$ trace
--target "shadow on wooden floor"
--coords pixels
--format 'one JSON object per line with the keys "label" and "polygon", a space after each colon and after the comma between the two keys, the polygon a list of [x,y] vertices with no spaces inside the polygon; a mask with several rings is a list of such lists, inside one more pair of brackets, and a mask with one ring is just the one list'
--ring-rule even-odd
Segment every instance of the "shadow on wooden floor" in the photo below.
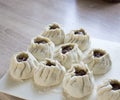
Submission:
{"label": "shadow on wooden floor", "polygon": [[114,6],[115,5],[120,4],[120,3],[114,3],[108,2],[101,0],[76,0],[76,4],[78,7],[82,6],[83,8],[88,9],[88,8],[91,9],[103,9]]}

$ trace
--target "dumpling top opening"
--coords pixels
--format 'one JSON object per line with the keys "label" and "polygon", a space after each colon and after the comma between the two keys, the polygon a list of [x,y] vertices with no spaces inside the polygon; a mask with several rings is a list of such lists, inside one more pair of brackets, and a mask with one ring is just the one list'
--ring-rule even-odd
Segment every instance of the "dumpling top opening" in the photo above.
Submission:
{"label": "dumpling top opening", "polygon": [[105,52],[101,50],[94,50],[93,52],[93,56],[97,58],[101,57],[105,55]]}
{"label": "dumpling top opening", "polygon": [[73,33],[76,35],[86,35],[85,31],[82,29],[78,30],[77,30]]}
{"label": "dumpling top opening", "polygon": [[27,61],[28,57],[29,57],[27,53],[20,53],[19,56],[18,54],[16,58],[18,62]]}
{"label": "dumpling top opening", "polygon": [[87,74],[87,73],[88,72],[83,69],[78,68],[80,67],[76,67],[75,70],[74,74],[75,72],[75,76],[83,76]]}
{"label": "dumpling top opening", "polygon": [[49,42],[45,39],[42,39],[38,37],[34,39],[34,43],[41,44],[45,44]]}
{"label": "dumpling top opening", "polygon": [[49,66],[55,66],[57,65],[49,60],[47,60],[46,65]]}
{"label": "dumpling top opening", "polygon": [[120,90],[120,82],[113,80],[115,81],[111,81],[110,84],[112,86],[112,90]]}
{"label": "dumpling top opening", "polygon": [[60,28],[59,25],[55,24],[53,24],[49,26],[50,31],[51,30],[55,29]]}
{"label": "dumpling top opening", "polygon": [[67,46],[63,46],[62,49],[62,53],[64,54],[70,51],[74,48],[74,45],[65,45]]}

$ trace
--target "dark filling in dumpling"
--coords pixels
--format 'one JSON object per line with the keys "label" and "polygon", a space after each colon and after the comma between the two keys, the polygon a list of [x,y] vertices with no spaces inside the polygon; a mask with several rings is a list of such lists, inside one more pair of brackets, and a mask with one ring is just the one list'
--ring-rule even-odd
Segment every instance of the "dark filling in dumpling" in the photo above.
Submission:
{"label": "dark filling in dumpling", "polygon": [[49,43],[44,39],[37,38],[34,40],[34,44],[35,43],[41,44],[40,43],[42,44]]}
{"label": "dark filling in dumpling", "polygon": [[55,64],[49,61],[47,61],[46,65],[49,66],[55,66]]}
{"label": "dark filling in dumpling", "polygon": [[82,70],[77,70],[76,68],[75,72],[75,76],[81,76],[86,75],[86,71]]}
{"label": "dark filling in dumpling", "polygon": [[101,50],[95,50],[93,54],[95,56],[93,57],[98,57],[98,58],[103,56],[105,53],[100,51]]}
{"label": "dark filling in dumpling", "polygon": [[44,44],[48,42],[44,40],[39,40],[41,41],[36,41],[36,43],[40,44],[40,43]]}
{"label": "dark filling in dumpling", "polygon": [[76,34],[81,35],[86,35],[85,31],[83,30],[78,30],[73,33],[75,34],[78,35]]}
{"label": "dark filling in dumpling", "polygon": [[50,26],[50,30],[53,29],[61,28],[57,25],[55,24],[54,24]]}
{"label": "dark filling in dumpling", "polygon": [[62,53],[64,54],[72,50],[73,48],[73,46],[69,45],[67,46],[62,47]]}
{"label": "dark filling in dumpling", "polygon": [[120,83],[116,82],[111,82],[110,85],[112,86],[112,90],[119,90],[120,88]]}
{"label": "dark filling in dumpling", "polygon": [[20,53],[22,54],[19,54],[16,58],[18,62],[27,61],[28,57],[28,54],[24,53]]}

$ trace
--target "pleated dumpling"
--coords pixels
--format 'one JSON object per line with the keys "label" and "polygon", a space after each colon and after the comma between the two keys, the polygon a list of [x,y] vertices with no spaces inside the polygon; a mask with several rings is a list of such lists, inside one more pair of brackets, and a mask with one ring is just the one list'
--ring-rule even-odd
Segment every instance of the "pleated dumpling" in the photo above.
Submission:
{"label": "pleated dumpling", "polygon": [[82,57],[82,53],[78,47],[78,45],[73,43],[66,43],[68,44],[64,44],[59,47],[55,52],[54,55],[54,59],[58,60],[63,66],[67,69],[71,68],[71,65],[75,63],[79,63],[81,61]]}
{"label": "pleated dumpling", "polygon": [[38,63],[36,59],[32,56],[33,55],[28,52],[20,52],[14,55],[13,56],[11,60],[10,67],[9,71],[12,78],[16,80],[21,80],[31,78],[33,75],[34,69],[38,67]]}
{"label": "pleated dumpling", "polygon": [[111,60],[109,55],[105,50],[99,49],[95,49],[91,50],[85,58],[84,61],[84,63],[88,64],[89,69],[93,71],[93,74],[98,75],[107,73],[111,68]]}
{"label": "pleated dumpling", "polygon": [[120,100],[120,81],[119,81],[116,79],[111,79],[107,81],[102,83],[102,84],[98,86],[97,91],[97,100]]}
{"label": "pleated dumpling", "polygon": [[70,68],[72,69],[69,69],[64,78],[63,83],[63,91],[72,97],[77,98],[82,98],[92,93],[94,86],[94,80],[92,72],[90,72],[86,65],[83,63],[79,63],[81,64],[75,64]]}
{"label": "pleated dumpling", "polygon": [[40,61],[39,68],[38,67],[34,73],[34,82],[37,86],[44,87],[48,87],[60,84],[62,81],[64,77],[65,72],[66,72],[64,67],[56,60],[46,59],[45,61],[41,62]]}
{"label": "pleated dumpling", "polygon": [[53,58],[53,55],[55,46],[53,42],[49,39],[45,37],[41,36],[38,36],[34,38],[31,40],[31,43],[28,49],[29,53],[30,51],[31,53],[39,62],[45,60],[45,58]]}
{"label": "pleated dumpling", "polygon": [[63,30],[62,29],[59,24],[55,23],[49,25],[48,26],[44,32],[43,31],[42,36],[48,37],[51,41],[53,41],[55,45],[59,45],[63,43],[64,43],[65,34]]}
{"label": "pleated dumpling", "polygon": [[90,40],[89,36],[85,31],[84,29],[81,29],[77,30],[73,30],[69,33],[66,35],[65,39],[65,43],[77,43],[80,50],[84,51],[84,50],[88,49],[90,44]]}

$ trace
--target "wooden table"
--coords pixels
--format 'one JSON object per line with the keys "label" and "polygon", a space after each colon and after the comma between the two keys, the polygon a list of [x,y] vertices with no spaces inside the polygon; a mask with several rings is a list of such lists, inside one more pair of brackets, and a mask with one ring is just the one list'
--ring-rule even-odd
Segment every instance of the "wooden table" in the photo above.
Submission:
{"label": "wooden table", "polygon": [[[41,33],[46,25],[52,22],[57,22],[62,25],[66,33],[70,32],[70,30],[74,29],[85,28],[88,33],[91,37],[92,37],[109,40],[111,41],[120,42],[120,3],[116,4],[106,3],[101,0],[0,0],[0,66],[0,78],[3,76],[8,69],[11,56],[16,52],[26,50],[26,49],[30,43],[31,38]],[[20,99],[12,97],[1,93],[0,96],[0,100],[18,100]]]}

